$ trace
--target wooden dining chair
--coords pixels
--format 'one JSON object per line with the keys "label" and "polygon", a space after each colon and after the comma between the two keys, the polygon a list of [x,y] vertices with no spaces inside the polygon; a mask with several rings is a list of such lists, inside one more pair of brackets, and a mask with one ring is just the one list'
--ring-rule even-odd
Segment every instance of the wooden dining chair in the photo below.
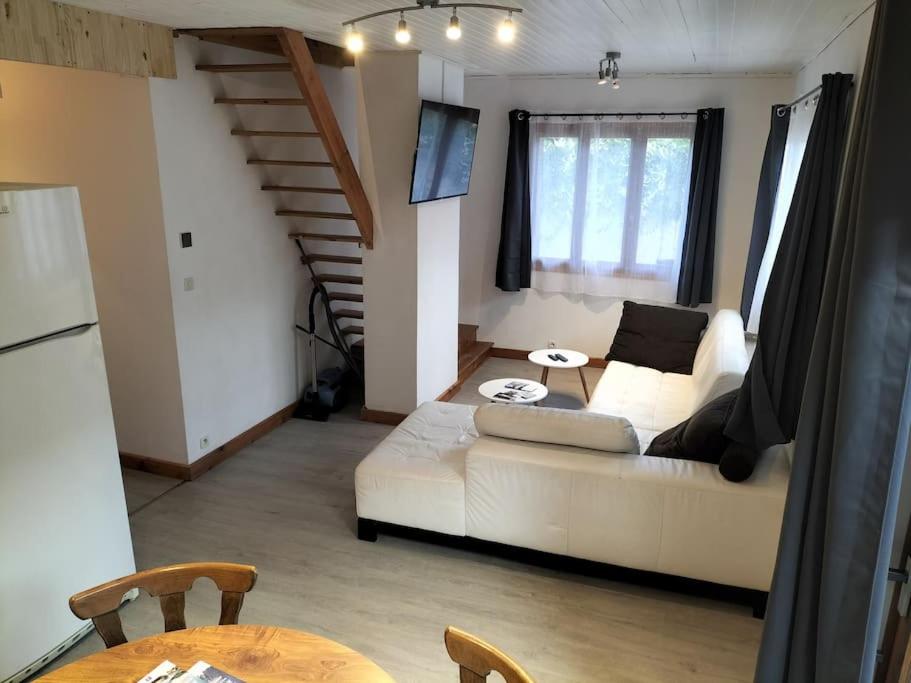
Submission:
{"label": "wooden dining chair", "polygon": [[244,594],[252,589],[258,576],[254,566],[229,563],[208,563],[177,564],[146,570],[108,582],[73,595],[69,600],[71,611],[80,619],[92,619],[96,629],[108,648],[127,642],[118,611],[125,594],[134,589],[144,589],[150,596],[159,598],[166,632],[185,629],[185,593],[190,590],[196,578],[210,578],[222,593],[219,625],[236,624],[243,602]]}
{"label": "wooden dining chair", "polygon": [[514,661],[504,653],[482,640],[450,625],[445,631],[444,640],[450,658],[460,666],[460,683],[484,683],[493,670],[498,672],[507,683],[534,683],[533,679]]}

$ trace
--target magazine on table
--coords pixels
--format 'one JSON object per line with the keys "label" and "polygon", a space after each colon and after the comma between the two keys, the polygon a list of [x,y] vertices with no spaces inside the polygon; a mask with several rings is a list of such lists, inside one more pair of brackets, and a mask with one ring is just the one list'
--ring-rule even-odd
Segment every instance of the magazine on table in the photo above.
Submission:
{"label": "magazine on table", "polygon": [[502,391],[494,395],[495,399],[508,402],[523,401],[532,400],[535,396],[535,394],[530,392]]}
{"label": "magazine on table", "polygon": [[152,671],[136,683],[245,683],[242,680],[224,672],[202,661],[197,661],[190,669],[185,670],[169,661],[164,661]]}

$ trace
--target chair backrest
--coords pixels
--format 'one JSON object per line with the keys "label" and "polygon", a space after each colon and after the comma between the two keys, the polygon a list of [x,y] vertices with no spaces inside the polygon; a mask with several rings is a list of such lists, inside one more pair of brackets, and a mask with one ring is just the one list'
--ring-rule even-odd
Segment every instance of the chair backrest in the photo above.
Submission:
{"label": "chair backrest", "polygon": [[184,629],[186,625],[184,612],[185,604],[185,593],[190,590],[196,579],[204,577],[211,579],[222,593],[219,625],[236,624],[245,593],[253,589],[257,576],[255,566],[227,563],[186,563],[150,569],[117,579],[73,595],[68,602],[72,611],[80,619],[91,619],[108,648],[127,642],[117,610],[121,604],[125,594],[134,589],[144,589],[150,596],[159,598],[166,632]]}
{"label": "chair backrest", "polygon": [[450,658],[460,666],[460,683],[484,683],[492,671],[498,672],[507,683],[534,683],[533,679],[515,662],[505,654],[484,641],[450,625],[445,631],[444,640]]}

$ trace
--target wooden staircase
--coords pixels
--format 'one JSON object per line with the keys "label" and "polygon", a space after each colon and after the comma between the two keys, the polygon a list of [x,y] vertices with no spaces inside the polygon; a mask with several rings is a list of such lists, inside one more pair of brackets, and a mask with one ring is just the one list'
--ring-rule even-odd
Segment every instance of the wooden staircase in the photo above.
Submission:
{"label": "wooden staircase", "polygon": [[[244,107],[306,107],[315,130],[265,130],[236,127],[229,132],[233,136],[247,138],[252,142],[261,139],[320,139],[326,159],[276,158],[254,154],[246,162],[253,166],[333,170],[338,186],[262,182],[261,191],[280,194],[283,202],[275,214],[303,225],[289,231],[289,238],[296,241],[304,264],[319,269],[315,278],[326,286],[332,302],[363,304],[363,276],[334,272],[335,263],[346,268],[361,267],[362,257],[351,255],[351,245],[371,249],[373,245],[373,218],[372,211],[316,67],[317,63],[340,67],[353,65],[353,59],[341,48],[305,38],[300,32],[280,27],[258,27],[254,28],[182,29],[177,33],[193,36],[201,40],[252,50],[285,58],[281,63],[197,64],[196,70],[217,74],[287,74],[292,77],[302,97],[269,97],[257,98],[226,96],[214,98],[216,104]],[[347,321],[342,330],[352,344],[356,357],[363,355],[363,309],[333,308],[335,319]],[[320,196],[344,197],[348,206],[347,212],[286,206],[285,202],[294,197],[301,201]],[[343,226],[330,232],[323,227],[328,221]],[[320,252],[310,251],[312,244],[321,242],[324,246]],[[344,253],[333,253],[341,248],[334,245],[345,245]],[[345,229],[350,224],[356,231]]]}
{"label": "wooden staircase", "polygon": [[460,323],[458,327],[458,384],[464,383],[481,365],[490,355],[494,343],[477,341],[477,335],[478,325],[472,325]]}

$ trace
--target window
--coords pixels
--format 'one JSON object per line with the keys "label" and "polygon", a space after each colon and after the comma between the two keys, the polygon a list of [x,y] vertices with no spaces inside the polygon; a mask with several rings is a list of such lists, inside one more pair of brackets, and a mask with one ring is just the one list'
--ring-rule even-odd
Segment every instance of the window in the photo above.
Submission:
{"label": "window", "polygon": [[657,301],[674,301],[688,200],[694,122],[688,120],[666,121],[561,121],[533,119],[531,125],[531,180],[532,192],[533,286],[541,290],[613,296],[627,296]]}

